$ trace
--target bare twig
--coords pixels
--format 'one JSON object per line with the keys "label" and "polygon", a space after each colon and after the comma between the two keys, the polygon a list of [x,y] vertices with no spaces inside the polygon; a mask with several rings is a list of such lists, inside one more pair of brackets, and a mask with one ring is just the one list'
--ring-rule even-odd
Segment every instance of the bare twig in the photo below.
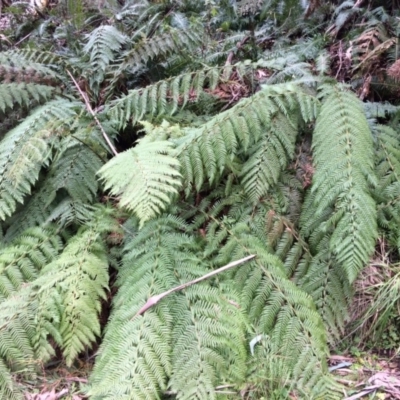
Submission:
{"label": "bare twig", "polygon": [[112,143],[101,124],[96,115],[96,114],[91,106],[87,96],[81,89],[78,84],[68,69],[67,71],[68,75],[69,75],[74,83],[85,103],[87,109],[93,117],[96,123],[100,129],[104,138],[114,155],[118,155],[118,153]]}
{"label": "bare twig", "polygon": [[145,313],[149,309],[156,304],[165,297],[170,294],[174,292],[179,291],[190,286],[200,282],[218,274],[236,266],[244,263],[256,257],[255,255],[251,255],[236,261],[234,261],[226,265],[207,274],[188,282],[175,287],[158,295],[155,295],[149,298],[145,304],[135,315],[132,319],[136,317]]}

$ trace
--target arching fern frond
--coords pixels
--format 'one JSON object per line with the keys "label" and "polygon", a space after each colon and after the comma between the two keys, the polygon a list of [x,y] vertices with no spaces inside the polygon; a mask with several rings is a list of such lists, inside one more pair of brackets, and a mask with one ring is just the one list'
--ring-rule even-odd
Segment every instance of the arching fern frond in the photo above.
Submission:
{"label": "arching fern frond", "polygon": [[225,245],[221,248],[220,255],[221,262],[231,259],[237,259],[249,254],[256,254],[257,258],[233,272],[233,278],[241,295],[241,304],[249,315],[250,321],[254,326],[256,334],[266,335],[268,343],[268,353],[272,357],[281,359],[285,366],[285,370],[289,373],[295,389],[301,393],[304,398],[313,397],[316,384],[321,385],[318,389],[327,392],[331,392],[332,398],[339,398],[338,388],[334,381],[329,377],[326,364],[326,358],[328,351],[325,339],[326,334],[322,320],[316,309],[314,302],[309,295],[290,280],[280,259],[267,250],[263,241],[251,232],[246,224],[237,224],[231,230]]}
{"label": "arching fern frond", "polygon": [[[85,347],[90,345],[100,333],[99,315],[101,308],[100,300],[105,298],[108,287],[108,266],[106,246],[102,236],[112,230],[117,230],[116,225],[109,215],[112,210],[101,209],[95,215],[92,221],[88,223],[73,237],[68,241],[67,245],[60,256],[44,268],[40,277],[33,283],[38,289],[39,306],[38,311],[39,315],[46,317],[50,323],[55,320],[55,329],[59,337],[60,343],[67,365],[71,365],[77,356]],[[47,312],[52,307],[57,314],[53,316]]]}
{"label": "arching fern frond", "polygon": [[[282,169],[282,165],[286,165],[294,150],[294,136],[296,132],[290,121],[311,120],[316,113],[317,105],[313,97],[304,92],[301,87],[291,84],[266,86],[252,97],[243,100],[229,110],[219,114],[198,129],[189,131],[188,135],[178,141],[179,159],[182,165],[183,182],[186,193],[190,193],[193,186],[198,192],[204,183],[214,184],[230,164],[236,155],[254,153],[254,158],[249,161],[249,166],[252,162],[256,168],[250,168],[244,169],[243,178],[244,183],[254,199],[259,195],[266,192],[268,185],[274,182]],[[257,152],[256,143],[264,140],[269,144],[270,158],[259,163],[260,156]],[[264,186],[258,189],[254,186],[256,181],[268,168],[272,168],[263,179]],[[272,130],[272,124],[279,120],[280,128],[286,126],[283,131],[275,134]],[[282,132],[283,138],[278,138]],[[285,158],[279,161],[280,156]]]}
{"label": "arching fern frond", "polygon": [[195,266],[190,249],[194,246],[193,239],[183,234],[187,226],[180,220],[171,216],[148,222],[142,230],[129,240],[125,248],[125,252],[117,283],[120,289],[114,299],[112,316],[108,325],[91,377],[88,395],[95,400],[102,399],[122,399],[128,397],[138,399],[158,399],[160,392],[167,388],[167,380],[171,372],[171,356],[172,330],[175,323],[174,317],[179,317],[179,312],[176,293],[147,311],[144,315],[135,317],[135,313],[142,307],[151,296],[158,294],[178,284],[174,271],[178,262],[186,263],[191,266]]}
{"label": "arching fern frond", "polygon": [[44,230],[37,228],[32,228],[15,239],[11,244],[0,249],[0,301],[12,295],[25,283],[30,282],[37,278],[44,266],[54,260],[61,250],[62,244],[60,239],[51,228]]}
{"label": "arching fern frond", "polygon": [[99,84],[103,81],[106,70],[109,64],[115,60],[116,52],[121,49],[122,45],[126,43],[128,39],[125,35],[118,31],[114,26],[108,25],[102,25],[92,31],[88,36],[88,41],[82,50],[89,55],[90,66],[88,70],[88,76],[90,80],[92,88],[98,88]]}
{"label": "arching fern frond", "polygon": [[7,133],[0,143],[0,165],[2,172],[0,178],[0,219],[4,219],[15,211],[17,202],[23,202],[24,197],[30,193],[31,187],[37,179],[41,167],[47,163],[52,155],[49,149],[49,145],[55,132],[60,128],[64,128],[63,124],[75,115],[74,104],[64,100],[55,100],[37,109],[19,125]]}
{"label": "arching fern frond", "polygon": [[181,185],[179,172],[180,164],[175,157],[176,153],[171,142],[160,140],[154,141],[150,138],[142,138],[135,147],[117,155],[100,169],[99,174],[104,181],[106,190],[110,190],[111,194],[119,196],[121,205],[135,212],[142,224],[163,210],[170,203],[172,194],[177,193],[177,188]]}
{"label": "arching fern frond", "polygon": [[59,78],[58,74],[51,68],[39,62],[33,62],[26,58],[22,52],[18,51],[7,51],[0,53],[0,80],[6,83],[14,82],[39,83],[51,83],[57,81]]}
{"label": "arching fern frond", "polygon": [[[315,169],[311,191],[306,199],[301,221],[303,234],[310,238],[313,252],[325,251],[323,246],[328,246],[347,275],[348,282],[352,283],[373,251],[377,235],[376,206],[371,194],[371,188],[376,182],[373,169],[373,153],[372,138],[361,103],[354,94],[339,87],[324,87],[323,103],[313,136],[313,146]],[[320,244],[327,234],[330,241]]]}
{"label": "arching fern frond", "polygon": [[0,110],[4,112],[9,109],[13,109],[17,105],[25,107],[30,107],[32,99],[38,103],[50,99],[55,90],[54,87],[31,83],[4,83],[0,85]]}
{"label": "arching fern frond", "polygon": [[[61,226],[74,222],[76,217],[80,222],[86,213],[89,217],[90,205],[94,202],[98,187],[96,176],[97,172],[103,164],[100,158],[87,146],[69,136],[58,143],[58,150],[47,172],[46,177],[30,198],[26,200],[23,208],[13,216],[6,234],[7,240],[22,232],[29,227],[42,224],[57,219]],[[57,194],[61,191],[68,194],[68,198],[57,203]]]}
{"label": "arching fern frond", "polygon": [[119,122],[120,126],[124,126],[129,122],[135,124],[142,119],[145,114],[154,116],[167,113],[172,114],[179,108],[184,108],[188,101],[196,101],[205,90],[211,92],[216,88],[217,84],[228,80],[234,71],[242,80],[257,66],[254,64],[247,64],[239,63],[232,66],[230,65],[222,67],[207,67],[197,71],[189,72],[169,78],[148,86],[144,88],[132,90],[126,95],[112,102],[110,106],[109,113],[113,119]]}
{"label": "arching fern frond", "polygon": [[[244,375],[245,357],[243,331],[243,318],[232,303],[236,300],[235,293],[222,284],[211,288],[206,284],[199,284],[182,292],[172,294],[142,315],[134,315],[151,296],[205,274],[207,270],[197,255],[198,247],[194,237],[183,233],[188,227],[183,221],[171,216],[166,216],[147,223],[143,229],[128,241],[118,280],[120,290],[114,300],[114,309],[92,377],[89,393],[93,399],[122,399],[128,397],[138,399],[157,399],[168,386],[179,399],[216,399],[215,387],[226,380],[238,385]],[[120,389],[116,393],[115,384]]]}
{"label": "arching fern frond", "polygon": [[167,32],[148,38],[144,38],[135,44],[133,49],[127,52],[124,57],[120,70],[123,70],[145,64],[156,57],[166,56],[172,53],[178,53],[182,51],[188,52],[192,49],[196,49],[197,46],[201,44],[201,38],[197,31],[193,26],[191,29],[181,30],[172,28]]}

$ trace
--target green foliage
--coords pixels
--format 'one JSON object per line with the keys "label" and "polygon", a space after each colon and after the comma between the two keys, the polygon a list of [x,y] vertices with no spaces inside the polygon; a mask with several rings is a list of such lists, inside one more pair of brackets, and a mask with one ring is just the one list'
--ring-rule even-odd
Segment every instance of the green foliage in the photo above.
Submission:
{"label": "green foliage", "polygon": [[[364,10],[350,1],[334,7],[310,1],[303,17],[297,0],[221,2],[183,0],[178,2],[162,1],[107,2],[96,9],[78,1],[67,1],[67,7],[80,15],[61,18],[55,5],[44,20],[32,18],[30,32],[8,33],[0,59],[0,398],[23,399],[16,381],[33,380],[43,364],[59,355],[68,367],[98,348],[87,385],[81,390],[94,399],[174,399],[271,398],[342,399],[343,389],[328,371],[329,346],[341,339],[346,326],[356,278],[370,259],[379,236],[388,238],[391,253],[397,258],[400,247],[399,177],[400,173],[399,110],[396,81],[400,76],[394,28],[397,16],[393,10]],[[251,261],[186,287],[179,288],[143,310],[149,299],[249,255],[256,256]],[[377,296],[389,299],[375,303],[393,315],[398,297],[395,278]],[[377,102],[372,80],[387,83],[389,75],[394,83],[387,101]],[[352,82],[358,96],[338,81]],[[367,21],[350,26],[364,15]],[[386,60],[394,64],[383,70]],[[361,72],[366,77],[360,86]]]}
{"label": "green foliage", "polygon": [[105,189],[110,189],[111,194],[120,196],[120,204],[125,207],[135,212],[140,220],[141,226],[145,222],[165,209],[166,205],[171,202],[171,194],[177,193],[177,189],[180,185],[179,163],[174,157],[175,153],[170,142],[159,140],[152,141],[147,139],[141,139],[137,146],[131,149],[119,154],[106,164],[99,170],[99,174],[105,182]]}

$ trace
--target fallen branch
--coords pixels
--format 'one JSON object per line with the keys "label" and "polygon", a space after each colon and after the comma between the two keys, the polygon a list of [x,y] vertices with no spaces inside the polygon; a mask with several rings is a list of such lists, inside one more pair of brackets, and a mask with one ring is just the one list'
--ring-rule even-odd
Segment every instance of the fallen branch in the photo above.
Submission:
{"label": "fallen branch", "polygon": [[85,103],[87,109],[93,117],[96,123],[100,129],[104,138],[114,155],[118,155],[118,153],[108,136],[100,122],[97,117],[96,114],[91,106],[88,98],[86,94],[81,89],[78,84],[68,69],[67,71],[68,75],[69,75],[74,83]]}
{"label": "fallen branch", "polygon": [[251,255],[236,261],[234,261],[226,265],[207,274],[188,282],[175,287],[164,292],[158,295],[155,295],[149,298],[145,304],[135,315],[132,319],[136,317],[145,313],[149,309],[155,305],[161,300],[168,295],[174,292],[179,291],[190,286],[200,282],[218,274],[236,266],[244,263],[256,257],[255,255]]}

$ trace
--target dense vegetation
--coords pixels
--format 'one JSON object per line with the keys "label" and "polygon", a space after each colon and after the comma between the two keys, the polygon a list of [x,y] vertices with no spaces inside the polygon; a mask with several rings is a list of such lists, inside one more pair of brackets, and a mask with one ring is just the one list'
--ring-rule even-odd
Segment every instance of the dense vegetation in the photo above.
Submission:
{"label": "dense vegetation", "polygon": [[[23,380],[32,380],[47,363],[57,357],[70,366],[84,356],[95,360],[88,382],[81,391],[93,399],[284,399],[295,395],[302,399],[342,399],[344,390],[327,368],[327,356],[344,336],[357,277],[369,263],[377,243],[384,241],[389,256],[395,261],[400,247],[400,153],[398,96],[400,92],[399,8],[395,1],[195,0],[107,0],[94,4],[84,0],[64,0],[48,5],[37,0],[30,3],[3,3],[0,63],[0,196],[1,241],[0,250],[0,399],[23,399]],[[143,307],[150,298],[253,254],[252,259],[185,288],[171,292],[154,305]],[[391,316],[399,298],[393,278],[380,306]]]}

